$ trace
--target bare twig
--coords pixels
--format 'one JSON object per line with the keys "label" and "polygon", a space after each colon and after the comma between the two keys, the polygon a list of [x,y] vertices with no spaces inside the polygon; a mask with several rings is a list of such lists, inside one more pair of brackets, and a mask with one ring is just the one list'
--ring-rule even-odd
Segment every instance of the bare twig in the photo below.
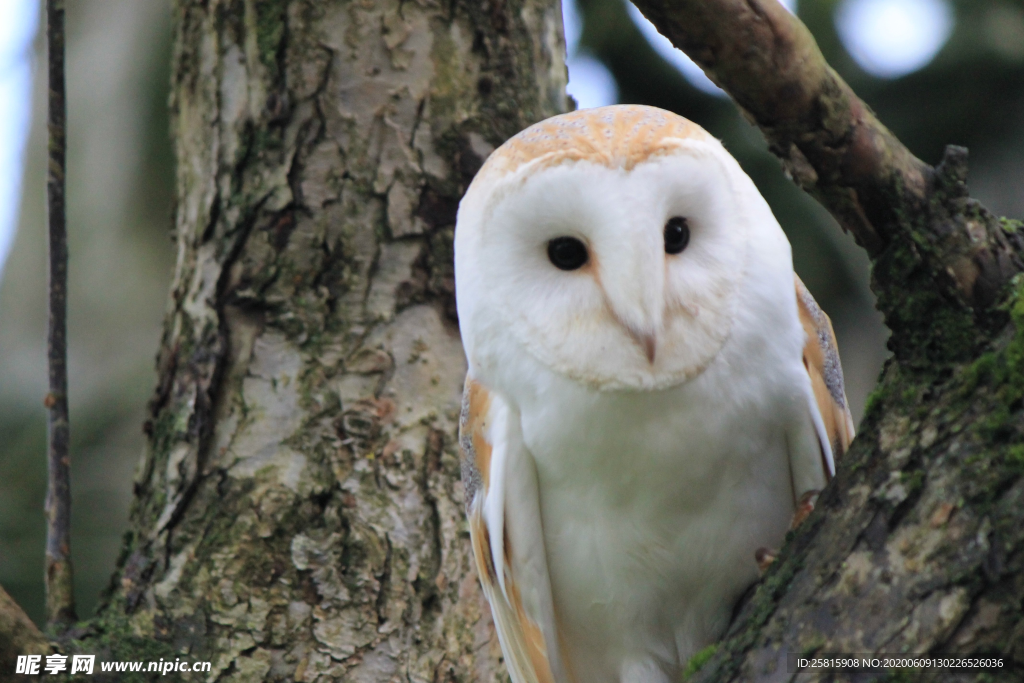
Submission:
{"label": "bare twig", "polygon": [[[702,66],[711,78],[732,96],[746,116],[760,128],[788,175],[826,207],[874,258],[884,251],[895,238],[909,234],[909,216],[928,215],[928,203],[936,185],[961,183],[966,172],[965,150],[949,148],[943,167],[935,169],[914,157],[828,65],[805,25],[775,0],[633,0],[639,9],[676,45]],[[926,238],[940,243],[935,271],[953,271],[955,283],[966,303],[981,309],[991,303],[993,293],[1022,267],[1013,247],[999,231],[989,229],[987,239],[979,240],[966,228]]]}
{"label": "bare twig", "polygon": [[46,503],[47,533],[45,579],[47,604],[47,622],[51,629],[62,630],[76,620],[73,586],[73,574],[70,553],[70,494],[69,423],[67,393],[66,331],[67,255],[65,189],[66,151],[66,119],[64,63],[65,41],[65,16],[63,0],[47,0],[47,21],[49,104],[48,111],[49,157],[47,192],[49,221],[49,318],[48,341],[49,390],[45,402],[48,409],[48,489]]}

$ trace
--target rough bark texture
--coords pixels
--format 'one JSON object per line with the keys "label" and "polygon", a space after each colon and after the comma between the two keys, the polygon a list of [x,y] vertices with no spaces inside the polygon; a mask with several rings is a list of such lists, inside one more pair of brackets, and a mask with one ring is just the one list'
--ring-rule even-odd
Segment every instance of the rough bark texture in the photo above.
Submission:
{"label": "rough bark texture", "polygon": [[[892,335],[889,345],[894,353],[869,404],[857,437],[813,515],[792,536],[721,644],[702,654],[697,681],[883,680],[1018,681],[1024,677],[1024,302],[1021,222],[996,218],[967,194],[967,151],[952,146],[935,169],[914,158],[826,64],[806,28],[773,0],[636,0],[653,22],[727,90],[763,133],[793,179],[816,198],[867,248],[873,259],[872,285]],[[937,669],[919,671],[791,672],[787,663],[789,653],[905,653],[1006,655],[1006,667],[986,672]]]}
{"label": "rough bark texture", "polygon": [[16,602],[0,587],[0,680],[5,680],[5,677],[15,670],[18,656],[29,654],[47,655],[51,653],[50,643]]}
{"label": "rough bark texture", "polygon": [[[858,435],[811,517],[791,536],[778,559],[695,681],[794,681],[786,662],[789,653],[930,653],[1007,656],[1005,669],[986,672],[941,670],[803,674],[796,680],[1019,681],[1024,673],[1024,525],[1021,518],[1024,507],[1024,291],[1015,279],[1002,305],[983,320],[973,319],[969,308],[935,295],[939,288],[922,265],[927,256],[906,247],[886,251],[875,261],[874,278],[881,306],[903,306],[912,312],[893,333],[893,356],[869,402]],[[913,222],[938,221],[934,216],[947,210],[949,221],[981,213],[967,196],[959,160],[948,158],[936,175],[946,181],[932,196],[932,215],[919,214]],[[1003,222],[1009,231],[1023,227],[1017,222]]]}
{"label": "rough bark texture", "polygon": [[[562,107],[561,29],[557,7],[539,0],[464,2],[189,2],[179,3],[173,99],[179,163],[178,267],[159,363],[160,377],[125,555],[106,607],[68,648],[124,660],[178,656],[215,662],[210,680],[504,681],[496,643],[468,558],[454,445],[456,399],[463,368],[452,313],[451,240],[457,198],[489,149],[529,123]],[[769,0],[644,0],[638,3],[665,32],[710,69],[760,127],[796,181],[818,197],[872,251],[874,287],[891,330],[893,354],[852,447],[810,518],[793,535],[720,644],[692,662],[697,681],[881,680],[1020,681],[1024,662],[1024,288],[1019,272],[1023,223],[996,218],[966,195],[966,152],[952,147],[936,169],[911,157],[823,62],[805,29]],[[995,671],[789,673],[786,655],[822,652],[1002,654],[1009,666]]]}
{"label": "rough bark texture", "polygon": [[454,312],[452,245],[457,200],[489,151],[522,128],[565,109],[564,49],[559,5],[551,0],[454,1],[407,0],[180,0],[177,4],[172,103],[178,164],[176,228],[178,259],[158,364],[159,382],[146,427],[150,443],[137,475],[135,504],[122,560],[107,603],[74,647],[112,659],[184,658],[214,662],[209,680],[504,681],[500,652],[471,562],[456,449],[458,406],[465,369]]}

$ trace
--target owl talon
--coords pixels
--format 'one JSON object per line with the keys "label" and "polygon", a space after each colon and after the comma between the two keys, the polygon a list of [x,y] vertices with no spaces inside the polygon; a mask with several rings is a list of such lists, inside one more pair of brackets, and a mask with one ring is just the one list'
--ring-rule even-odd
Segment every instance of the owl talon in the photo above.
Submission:
{"label": "owl talon", "polygon": [[755,561],[757,564],[759,571],[763,574],[777,558],[778,551],[770,548],[762,547],[756,550],[754,554]]}
{"label": "owl talon", "polygon": [[820,490],[809,490],[802,495],[798,501],[791,523],[791,530],[795,529],[804,522],[814,509],[817,499],[820,494]]}

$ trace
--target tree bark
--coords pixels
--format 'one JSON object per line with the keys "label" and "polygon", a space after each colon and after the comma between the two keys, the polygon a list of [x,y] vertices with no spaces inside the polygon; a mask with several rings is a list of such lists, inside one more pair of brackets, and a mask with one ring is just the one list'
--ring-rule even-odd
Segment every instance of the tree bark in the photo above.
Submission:
{"label": "tree bark", "polygon": [[18,604],[13,601],[4,589],[0,586],[0,680],[6,680],[5,676],[15,670],[18,656],[29,655],[46,655],[52,652],[49,641],[25,613]]}
{"label": "tree bark", "polygon": [[[538,0],[460,2],[179,1],[173,81],[174,133],[178,152],[177,269],[158,366],[160,379],[147,425],[150,445],[138,474],[132,524],[106,606],[69,647],[118,659],[183,657],[214,662],[210,680],[505,681],[494,633],[469,560],[454,435],[463,362],[454,320],[451,243],[456,201],[490,149],[531,122],[558,112],[564,104],[561,27],[557,4]],[[789,681],[791,653],[933,653],[1006,656],[1006,667],[983,674],[946,669],[802,673],[798,680],[1020,680],[1024,659],[1024,311],[1020,222],[997,219],[966,194],[966,151],[952,147],[936,168],[914,159],[824,63],[805,29],[771,0],[641,0],[638,5],[722,84],[763,131],[793,179],[824,203],[873,255],[873,280],[894,350],[851,450],[810,518],[793,534],[721,643],[692,667],[697,681]]]}
{"label": "tree bark", "polygon": [[178,257],[158,362],[159,384],[150,407],[148,448],[136,478],[136,498],[120,567],[99,616],[79,636],[81,650],[119,659],[184,658],[213,661],[211,680],[324,681],[503,681],[500,651],[471,561],[458,466],[456,433],[464,365],[455,317],[452,242],[457,202],[489,151],[523,127],[564,110],[566,78],[560,8],[553,0],[433,1],[179,0],[174,9],[176,22],[171,101],[178,166],[175,229]]}
{"label": "tree bark", "polygon": [[799,680],[1020,681],[1024,673],[1024,321],[1021,222],[995,217],[967,194],[967,150],[949,146],[941,163],[934,168],[913,157],[827,64],[804,25],[773,0],[637,0],[637,5],[672,41],[702,65],[762,131],[790,177],[831,211],[873,257],[872,285],[892,336],[889,345],[894,354],[869,402],[856,438],[810,518],[788,540],[780,556],[693,681],[794,681],[792,655],[908,653],[1006,657],[1003,667],[983,672],[955,669],[816,671],[800,674]]}

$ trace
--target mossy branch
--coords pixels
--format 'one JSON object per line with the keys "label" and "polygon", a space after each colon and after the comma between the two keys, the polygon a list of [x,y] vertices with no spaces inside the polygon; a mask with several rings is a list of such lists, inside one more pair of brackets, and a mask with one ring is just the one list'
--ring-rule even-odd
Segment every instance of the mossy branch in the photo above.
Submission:
{"label": "mossy branch", "polygon": [[[867,251],[873,260],[872,285],[892,336],[888,345],[894,351],[851,447],[809,519],[788,538],[775,563],[693,680],[705,683],[791,679],[787,657],[792,653],[954,653],[1003,656],[1007,667],[982,673],[985,681],[1019,681],[1024,662],[1024,526],[1021,513],[1024,496],[1024,401],[1020,387],[1024,340],[1024,285],[1020,223],[995,217],[967,193],[967,150],[950,145],[935,168],[915,158],[827,64],[806,27],[775,0],[634,0],[643,13],[733,98],[749,120],[760,128],[791,178],[824,205]],[[964,681],[954,670],[915,672],[914,681]],[[865,680],[895,680],[901,672],[864,671]],[[824,671],[801,676],[846,680]]]}
{"label": "mossy branch", "polygon": [[[806,26],[775,0],[634,0],[637,6],[673,43],[701,65],[710,78],[731,95],[746,117],[764,133],[770,149],[781,161],[788,176],[819,201],[874,259],[895,243],[908,237],[937,246],[925,258],[929,271],[948,274],[960,300],[978,311],[991,306],[1012,276],[1023,269],[1020,238],[1007,234],[989,214],[972,226],[963,222],[944,232],[933,225],[925,229],[915,217],[930,215],[933,198],[944,190],[949,181],[911,153],[827,63]],[[956,183],[966,174],[966,150],[950,148],[943,163]]]}

